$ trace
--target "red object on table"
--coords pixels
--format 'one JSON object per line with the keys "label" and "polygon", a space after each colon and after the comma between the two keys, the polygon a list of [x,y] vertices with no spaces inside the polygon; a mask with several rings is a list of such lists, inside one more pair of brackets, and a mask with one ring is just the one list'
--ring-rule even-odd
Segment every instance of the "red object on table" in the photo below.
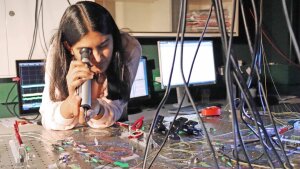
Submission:
{"label": "red object on table", "polygon": [[278,130],[280,131],[278,133],[282,135],[283,134],[289,130],[290,129],[286,126],[287,127],[284,127]]}
{"label": "red object on table", "polygon": [[201,114],[203,116],[217,116],[221,115],[221,109],[219,107],[215,106],[210,106],[212,107],[209,107],[202,109]]}
{"label": "red object on table", "polygon": [[137,131],[133,132],[130,136],[129,134],[128,138],[131,139],[137,138],[138,139],[142,137],[143,136],[143,132],[139,131]]}
{"label": "red object on table", "polygon": [[115,124],[120,126],[123,127],[128,128],[129,126],[130,125],[125,123],[119,122],[115,122]]}
{"label": "red object on table", "polygon": [[18,142],[20,146],[21,144],[22,146],[23,142],[20,135],[19,130],[18,122],[16,121],[15,120],[14,127],[15,135]]}
{"label": "red object on table", "polygon": [[134,122],[131,127],[131,130],[136,131],[134,130],[140,129],[141,129],[141,128],[143,124],[143,122],[144,116],[141,117]]}

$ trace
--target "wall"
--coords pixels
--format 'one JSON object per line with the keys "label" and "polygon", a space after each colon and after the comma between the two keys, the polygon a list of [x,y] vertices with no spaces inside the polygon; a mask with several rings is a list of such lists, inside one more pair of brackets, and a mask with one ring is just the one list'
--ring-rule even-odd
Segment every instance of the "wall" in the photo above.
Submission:
{"label": "wall", "polygon": [[[20,59],[27,59],[30,51],[33,38],[34,27],[35,21],[35,11],[36,1],[32,0],[0,0],[0,55],[1,59],[0,66],[0,78],[7,77],[11,77],[16,76],[15,64],[15,60]],[[32,59],[44,59],[46,56],[46,46],[49,47],[49,42],[52,36],[59,25],[59,21],[64,11],[69,5],[66,0],[43,0],[43,14],[39,19],[39,28],[37,37],[36,44],[32,57]],[[42,16],[43,16],[43,24],[45,39],[45,43],[43,39],[42,28]],[[69,2],[74,3],[79,0],[72,0]],[[40,7],[40,3],[38,6]]]}
{"label": "wall", "polygon": [[172,16],[171,1],[169,0],[146,0],[134,1],[136,0],[118,1],[116,0],[115,5],[115,18],[116,22],[120,29],[129,29],[135,32],[172,32],[172,25],[171,21]]}

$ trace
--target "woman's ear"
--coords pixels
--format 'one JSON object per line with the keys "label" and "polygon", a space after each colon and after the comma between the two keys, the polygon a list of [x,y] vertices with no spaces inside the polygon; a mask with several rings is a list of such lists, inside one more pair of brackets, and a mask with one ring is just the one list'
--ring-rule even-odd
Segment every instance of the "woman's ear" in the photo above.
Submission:
{"label": "woman's ear", "polygon": [[66,49],[73,55],[74,55],[74,53],[71,47],[68,43],[67,41],[63,41],[63,44]]}

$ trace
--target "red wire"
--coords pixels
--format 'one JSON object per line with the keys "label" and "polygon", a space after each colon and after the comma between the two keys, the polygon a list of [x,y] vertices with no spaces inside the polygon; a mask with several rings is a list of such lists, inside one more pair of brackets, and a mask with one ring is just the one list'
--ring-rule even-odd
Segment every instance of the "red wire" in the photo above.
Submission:
{"label": "red wire", "polygon": [[23,142],[20,135],[19,130],[18,122],[16,120],[14,126],[15,131],[15,135],[17,140],[20,146],[21,144],[22,146]]}

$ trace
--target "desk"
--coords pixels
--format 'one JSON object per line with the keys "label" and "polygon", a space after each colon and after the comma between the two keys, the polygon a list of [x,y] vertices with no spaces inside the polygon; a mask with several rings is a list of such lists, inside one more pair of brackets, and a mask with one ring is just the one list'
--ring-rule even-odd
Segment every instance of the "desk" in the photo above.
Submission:
{"label": "desk", "polygon": [[[142,168],[142,157],[144,148],[143,141],[129,140],[125,134],[128,131],[119,127],[113,127],[102,130],[94,129],[87,127],[81,127],[66,131],[54,131],[46,130],[41,126],[33,124],[20,126],[20,132],[24,143],[28,148],[28,155],[27,168],[100,168],[104,167],[111,168],[129,165],[129,168]],[[180,135],[182,141],[169,140],[165,146],[159,157],[155,162],[152,168],[203,168],[214,168],[213,158],[210,150],[203,136],[197,136],[193,137],[184,135]],[[224,112],[220,117],[213,117],[203,118],[207,129],[211,138],[218,160],[219,166],[229,168],[235,165],[235,161],[232,157],[233,141],[231,119],[228,112]],[[13,129],[2,125],[0,128],[0,168],[23,168],[19,164],[15,164],[10,148],[9,141],[14,139]],[[244,128],[246,127],[242,125],[241,130],[244,140],[254,142],[246,146],[251,158],[259,158],[253,162],[253,167],[258,168],[269,168],[268,164],[264,156],[260,158],[261,148],[254,135]],[[144,115],[146,121],[151,120],[156,109],[146,109],[141,113],[128,116],[131,122]],[[163,136],[157,133],[153,135],[153,146],[150,151],[150,159],[156,152],[156,147],[161,144]],[[290,161],[297,167],[300,163],[298,150],[293,151],[289,151]],[[295,130],[288,131],[284,137],[289,139],[291,135],[298,136],[300,132]],[[193,120],[197,119],[195,115],[184,116]],[[163,109],[162,114],[168,117],[167,109]],[[287,150],[293,150],[288,146],[292,145],[285,144]],[[146,129],[149,125],[149,122],[145,124]],[[166,121],[171,119],[165,116]],[[121,163],[114,163],[117,161]]]}

